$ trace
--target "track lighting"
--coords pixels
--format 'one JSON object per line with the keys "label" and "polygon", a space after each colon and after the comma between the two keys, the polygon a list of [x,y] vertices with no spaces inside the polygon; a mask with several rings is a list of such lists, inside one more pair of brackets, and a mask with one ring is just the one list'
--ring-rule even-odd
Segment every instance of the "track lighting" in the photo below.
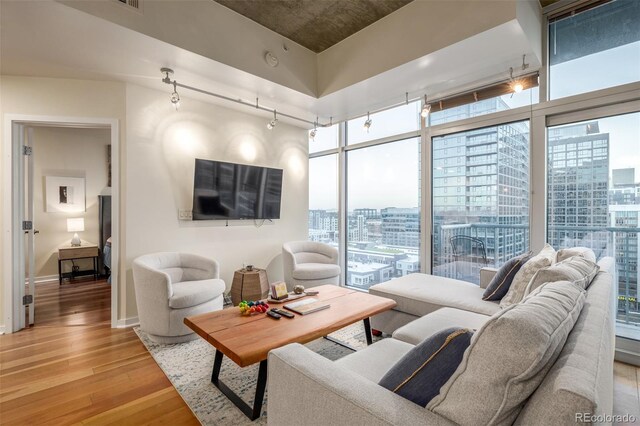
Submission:
{"label": "track lighting", "polygon": [[178,110],[180,103],[180,97],[177,91],[177,81],[172,81],[170,76],[173,76],[174,72],[171,68],[163,67],[160,71],[165,75],[161,82],[168,84],[173,84],[173,91],[170,96],[170,101],[173,105],[176,110]]}
{"label": "track lighting", "polygon": [[317,133],[317,122],[318,118],[316,116],[316,120],[314,123],[314,129],[310,131],[309,136],[312,141],[315,141],[315,137]]}
{"label": "track lighting", "polygon": [[429,114],[431,110],[431,106],[427,101],[427,96],[425,93],[424,98],[424,103],[423,107],[421,111],[421,116],[424,118],[428,117]]}
{"label": "track lighting", "polygon": [[[513,67],[511,67],[510,70],[510,79],[511,89],[512,89],[514,93],[519,93],[523,91],[524,87],[521,81],[515,80],[514,81],[513,72]],[[529,66],[530,65],[526,63],[526,55],[522,55],[522,64],[521,68],[524,72]]]}
{"label": "track lighting", "polygon": [[370,118],[370,114],[368,111],[367,116],[367,120],[364,122],[363,129],[368,133],[372,123],[372,121]]}
{"label": "track lighting", "polygon": [[178,110],[180,105],[180,97],[177,91],[176,84],[175,80],[173,83],[174,89],[173,93],[171,93],[170,98],[170,100],[176,110]]}
{"label": "track lighting", "polygon": [[277,117],[277,113],[275,109],[273,112],[274,116],[273,120],[267,123],[267,128],[268,130],[272,130],[277,124],[278,120]]}
{"label": "track lighting", "polygon": [[514,93],[521,93],[524,88],[521,82],[514,80],[513,75],[513,69],[511,66],[510,71],[510,84],[511,88]]}

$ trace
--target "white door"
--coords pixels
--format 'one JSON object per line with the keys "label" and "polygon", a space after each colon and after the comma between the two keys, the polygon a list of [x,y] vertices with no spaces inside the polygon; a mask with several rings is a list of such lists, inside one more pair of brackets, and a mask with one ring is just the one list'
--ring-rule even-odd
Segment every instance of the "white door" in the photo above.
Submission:
{"label": "white door", "polygon": [[20,162],[22,167],[20,183],[23,203],[22,216],[22,230],[24,237],[24,281],[25,285],[23,286],[24,292],[21,296],[22,301],[21,318],[25,318],[25,324],[33,325],[35,317],[34,306],[35,308],[35,235],[38,231],[34,228],[34,174],[33,127],[22,127],[22,153],[23,160]]}

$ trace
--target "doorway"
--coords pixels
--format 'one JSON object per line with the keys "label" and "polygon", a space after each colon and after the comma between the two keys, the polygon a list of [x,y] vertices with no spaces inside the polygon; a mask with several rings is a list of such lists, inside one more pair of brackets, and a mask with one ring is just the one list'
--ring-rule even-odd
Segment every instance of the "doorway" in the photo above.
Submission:
{"label": "doorway", "polygon": [[5,152],[11,152],[11,157],[5,156],[4,165],[11,175],[5,174],[5,189],[11,196],[11,203],[5,203],[4,218],[5,235],[10,235],[4,241],[5,265],[11,265],[4,272],[5,332],[14,332],[33,324],[52,325],[90,325],[108,322],[113,327],[117,325],[118,261],[118,210],[119,202],[118,121],[110,119],[85,119],[54,117],[5,116]]}

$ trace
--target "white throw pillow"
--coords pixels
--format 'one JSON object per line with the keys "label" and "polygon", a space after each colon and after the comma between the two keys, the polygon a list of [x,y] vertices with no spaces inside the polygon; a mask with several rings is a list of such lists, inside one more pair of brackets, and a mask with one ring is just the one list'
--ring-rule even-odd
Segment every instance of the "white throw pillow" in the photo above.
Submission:
{"label": "white throw pillow", "polygon": [[549,267],[553,264],[557,254],[551,245],[546,244],[542,250],[535,256],[525,263],[520,269],[515,276],[507,294],[503,297],[500,303],[500,307],[505,308],[522,301],[529,283],[537,271],[543,268]]}
{"label": "white throw pillow", "polygon": [[561,262],[575,256],[580,256],[594,263],[596,262],[596,258],[595,254],[593,250],[587,247],[572,247],[558,250],[556,257],[556,263]]}
{"label": "white throw pillow", "polygon": [[581,256],[574,256],[552,266],[538,270],[529,283],[525,291],[525,297],[531,293],[537,288],[552,282],[563,281],[570,281],[577,285],[581,288],[586,290],[600,269],[598,265],[591,261]]}
{"label": "white throw pillow", "polygon": [[585,291],[570,282],[555,282],[539,288],[522,302],[495,314],[475,333],[458,369],[442,387],[439,394],[427,404],[427,409],[443,416],[460,425],[512,425],[526,401],[538,387],[559,356],[579,316],[585,301]]}

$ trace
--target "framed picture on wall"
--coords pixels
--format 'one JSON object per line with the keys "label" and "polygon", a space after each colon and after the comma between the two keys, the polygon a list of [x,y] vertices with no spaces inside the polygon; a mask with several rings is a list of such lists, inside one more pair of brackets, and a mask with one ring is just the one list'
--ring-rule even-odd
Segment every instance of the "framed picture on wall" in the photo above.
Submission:
{"label": "framed picture on wall", "polygon": [[45,176],[45,212],[52,212],[77,213],[86,211],[85,186],[85,178],[70,177]]}

